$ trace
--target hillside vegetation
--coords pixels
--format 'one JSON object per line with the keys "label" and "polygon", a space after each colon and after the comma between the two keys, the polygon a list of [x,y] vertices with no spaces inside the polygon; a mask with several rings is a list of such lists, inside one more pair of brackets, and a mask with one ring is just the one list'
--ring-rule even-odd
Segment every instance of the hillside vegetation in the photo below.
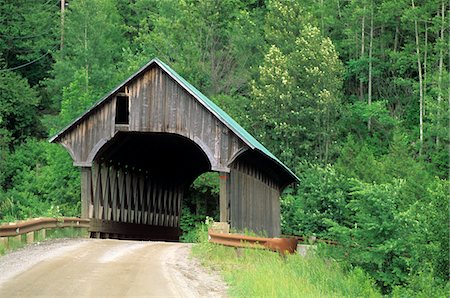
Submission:
{"label": "hillside vegetation", "polygon": [[[154,57],[160,58],[220,106],[301,177],[299,184],[286,190],[281,197],[283,234],[314,236],[338,240],[342,249],[327,253],[342,267],[369,277],[382,294],[404,296],[435,296],[447,289],[449,270],[449,149],[450,61],[449,2],[441,0],[363,0],[359,1],[217,0],[71,0],[62,14],[59,1],[36,0],[32,1],[0,1],[0,222],[39,216],[78,216],[80,212],[80,176],[64,148],[47,142],[47,138],[69,123],[107,92]],[[195,238],[192,228],[207,215],[217,216],[218,177],[207,173],[192,185],[184,204],[182,225],[187,240]]]}

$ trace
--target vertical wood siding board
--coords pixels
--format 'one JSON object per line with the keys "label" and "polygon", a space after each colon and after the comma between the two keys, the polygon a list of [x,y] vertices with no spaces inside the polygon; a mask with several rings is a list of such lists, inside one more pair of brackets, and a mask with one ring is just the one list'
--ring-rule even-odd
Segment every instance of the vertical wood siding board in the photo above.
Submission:
{"label": "vertical wood siding board", "polygon": [[90,177],[89,186],[90,198],[88,214],[88,218],[93,218],[94,206],[94,187],[93,174],[94,170],[92,166],[91,165],[90,172]]}
{"label": "vertical wood siding board", "polygon": [[179,88],[177,84],[176,87],[176,91],[175,89],[177,101],[178,102],[177,107],[176,113],[177,117],[176,126],[176,132],[186,136],[184,129],[186,128],[184,119],[186,118],[184,116],[187,111],[186,105]]}
{"label": "vertical wood siding board", "polygon": [[168,91],[167,98],[169,109],[169,116],[168,127],[170,132],[176,132],[176,117],[177,103],[178,105],[175,89],[175,84],[173,80],[167,76],[169,75],[165,75],[167,84],[169,86]]}
{"label": "vertical wood siding board", "polygon": [[149,117],[147,131],[151,131],[154,126],[155,116],[154,114],[156,110],[155,107],[156,98],[155,95],[155,78],[156,80],[155,73],[155,69],[151,69],[150,74],[149,83],[149,87],[148,92],[149,96],[148,101],[149,99]]}
{"label": "vertical wood siding board", "polygon": [[143,131],[146,126],[146,121],[148,117],[147,112],[147,106],[148,102],[146,97],[147,93],[147,88],[149,80],[149,74],[150,73],[146,72],[143,77],[142,80],[142,87],[138,97],[139,97],[140,110],[139,131]]}
{"label": "vertical wood siding board", "polygon": [[235,201],[234,206],[234,211],[235,209],[234,216],[234,220],[236,227],[237,228],[240,224],[239,219],[240,221],[241,216],[240,211],[240,204],[241,198],[239,193],[240,183],[240,174],[236,167],[236,169],[234,171],[234,175],[235,177],[233,191],[234,191],[234,195],[233,197]]}
{"label": "vertical wood siding board", "polygon": [[220,165],[221,163],[221,139],[222,136],[220,124],[216,118],[212,118],[213,122],[214,122],[213,126],[214,130],[214,136],[215,134],[214,141],[214,154],[215,160],[217,160]]}
{"label": "vertical wood siding board", "polygon": [[159,124],[159,131],[163,132],[165,131],[165,127],[166,107],[166,103],[165,84],[162,71],[158,69],[159,76],[159,80],[160,88],[159,86],[160,104],[160,112],[161,118]]}
{"label": "vertical wood siding board", "polygon": [[244,175],[243,174],[240,170],[239,173],[239,181],[238,185],[239,187],[238,191],[239,201],[239,215],[238,219],[239,227],[240,230],[243,226],[245,218],[245,214],[244,203],[245,198],[244,195],[243,190],[245,187]]}
{"label": "vertical wood siding board", "polygon": [[184,119],[185,117],[186,126],[185,124],[187,136],[193,139],[192,128],[192,115],[191,117],[192,109],[192,104],[193,104],[189,99],[184,93],[181,93],[184,101],[187,108],[187,115],[186,113]]}
{"label": "vertical wood siding board", "polygon": [[149,131],[156,131],[157,121],[157,113],[158,111],[157,104],[158,99],[156,94],[157,81],[156,70],[152,68],[152,72],[151,83],[152,83],[151,88],[151,118]]}

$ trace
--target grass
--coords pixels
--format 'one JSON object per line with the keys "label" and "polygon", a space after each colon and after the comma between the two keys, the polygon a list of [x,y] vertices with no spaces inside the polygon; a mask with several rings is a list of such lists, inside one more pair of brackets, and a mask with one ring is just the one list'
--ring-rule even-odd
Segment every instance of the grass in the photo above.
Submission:
{"label": "grass", "polygon": [[238,257],[235,248],[226,247],[212,244],[203,241],[193,246],[192,252],[204,265],[219,271],[229,285],[229,295],[233,297],[378,297],[382,296],[375,287],[373,281],[360,269],[346,271],[336,262],[331,259],[312,255],[305,257],[298,255],[291,255],[284,258],[273,252],[262,250],[241,249]]}
{"label": "grass", "polygon": [[[46,230],[46,235],[44,239],[43,235],[38,231],[34,232],[34,242],[41,242],[47,240],[61,238],[74,238],[87,237],[88,233],[87,229],[83,228],[76,228],[66,227],[68,228],[54,229],[50,229]],[[12,251],[19,249],[27,245],[26,238],[26,233],[17,237],[9,237],[7,244],[0,241],[0,256]]]}

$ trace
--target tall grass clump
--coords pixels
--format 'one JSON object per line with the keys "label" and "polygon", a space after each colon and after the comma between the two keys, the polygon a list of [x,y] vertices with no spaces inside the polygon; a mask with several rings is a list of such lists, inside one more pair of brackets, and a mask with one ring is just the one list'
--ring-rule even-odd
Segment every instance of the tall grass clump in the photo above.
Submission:
{"label": "tall grass clump", "polygon": [[229,294],[233,297],[381,297],[372,280],[361,269],[346,270],[336,261],[321,256],[309,255],[305,257],[298,255],[289,255],[283,258],[277,253],[264,250],[238,249],[211,244],[206,241],[202,241],[194,246],[192,251],[195,256],[206,266],[220,271],[225,280],[230,285]]}

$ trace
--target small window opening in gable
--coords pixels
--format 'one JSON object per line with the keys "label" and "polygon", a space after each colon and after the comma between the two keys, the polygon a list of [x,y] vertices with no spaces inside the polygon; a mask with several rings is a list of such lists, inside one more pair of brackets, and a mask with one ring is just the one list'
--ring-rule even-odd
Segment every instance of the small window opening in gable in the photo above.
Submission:
{"label": "small window opening in gable", "polygon": [[127,96],[117,96],[116,99],[116,114],[115,123],[118,124],[129,124],[129,97]]}

